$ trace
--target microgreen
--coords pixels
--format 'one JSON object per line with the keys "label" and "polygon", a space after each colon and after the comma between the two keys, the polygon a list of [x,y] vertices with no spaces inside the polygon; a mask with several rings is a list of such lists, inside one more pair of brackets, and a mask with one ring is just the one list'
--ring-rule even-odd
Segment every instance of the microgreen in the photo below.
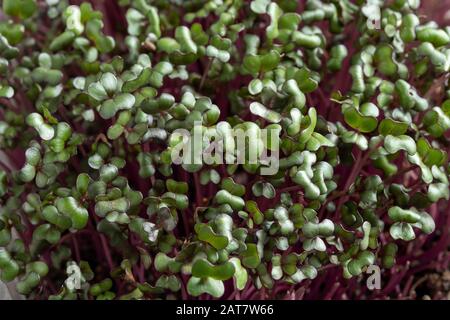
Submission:
{"label": "microgreen", "polygon": [[[87,2],[75,6],[66,0],[3,0],[0,18],[0,280],[15,283],[17,292],[31,299],[153,299],[234,298],[238,299],[295,298],[360,298],[405,297],[421,263],[432,261],[441,270],[448,230],[449,173],[450,89],[450,28],[432,21],[418,10],[421,1],[361,1],[339,0],[278,1],[183,1],[119,0],[109,7]],[[374,292],[357,283],[372,264],[382,267],[386,290]]]}

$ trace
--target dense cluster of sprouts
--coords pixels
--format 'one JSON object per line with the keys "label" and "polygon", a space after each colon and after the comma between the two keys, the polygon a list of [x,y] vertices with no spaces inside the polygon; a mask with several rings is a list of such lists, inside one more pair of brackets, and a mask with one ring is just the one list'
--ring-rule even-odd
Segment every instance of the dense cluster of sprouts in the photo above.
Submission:
{"label": "dense cluster of sprouts", "polygon": [[[450,99],[447,89],[450,66],[450,27],[444,27],[418,14],[420,0],[309,0],[303,1],[275,0],[125,0],[85,3],[63,0],[3,0],[0,35],[0,270],[2,282],[15,281],[18,292],[33,299],[97,299],[286,298],[291,299],[408,296],[416,273],[431,263],[448,265],[448,258],[441,255],[448,244]],[[178,129],[215,138],[200,141],[200,156],[219,137],[229,160],[266,152],[278,155],[276,172],[264,175],[268,159],[238,163],[218,161],[174,163],[173,154],[181,142]],[[365,285],[365,270],[372,265],[381,267],[382,289],[371,292]],[[243,153],[235,150],[237,129],[246,133]],[[263,139],[263,129],[271,133],[270,139]]]}

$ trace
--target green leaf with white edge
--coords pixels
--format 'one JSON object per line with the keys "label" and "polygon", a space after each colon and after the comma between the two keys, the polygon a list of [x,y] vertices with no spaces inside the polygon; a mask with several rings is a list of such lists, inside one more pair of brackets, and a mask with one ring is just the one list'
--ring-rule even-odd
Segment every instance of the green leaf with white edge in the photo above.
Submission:
{"label": "green leaf with white edge", "polygon": [[100,79],[100,83],[104,90],[110,95],[115,92],[115,91],[117,87],[117,79],[113,73],[108,72],[104,74],[103,74]]}
{"label": "green leaf with white edge", "polygon": [[105,89],[100,82],[93,82],[95,83],[91,83],[88,87],[88,94],[93,98],[99,101],[102,101],[108,97],[108,95]]}
{"label": "green leaf with white edge", "polygon": [[209,225],[202,223],[197,223],[194,228],[196,233],[197,233],[199,240],[204,241],[208,243],[214,247],[215,249],[220,250],[226,248],[228,244],[228,238],[225,236],[219,235],[215,233],[213,229]]}
{"label": "green leaf with white edge", "polygon": [[303,130],[301,132],[299,136],[299,141],[300,143],[304,143],[308,141],[311,137],[313,133],[317,123],[317,112],[315,108],[310,108],[308,111],[308,116],[306,119],[310,121],[309,122],[308,126]]}
{"label": "green leaf with white edge", "polygon": [[271,183],[265,182],[260,181],[255,183],[252,187],[252,191],[254,195],[258,197],[263,196],[268,199],[271,199],[275,197],[276,193],[275,189]]}
{"label": "green leaf with white edge", "polygon": [[249,83],[248,88],[249,94],[256,95],[262,92],[263,88],[263,84],[261,80],[259,79],[254,79]]}
{"label": "green leaf with white edge", "polygon": [[397,153],[398,151],[402,150],[406,151],[409,155],[413,155],[416,154],[417,150],[415,141],[410,137],[406,135],[392,136],[394,135],[387,135],[384,142],[384,147],[388,153],[393,154]]}
{"label": "green leaf with white edge", "polygon": [[253,12],[259,14],[263,14],[267,12],[267,8],[271,1],[272,0],[254,0],[250,2],[250,7]]}
{"label": "green leaf with white edge", "polygon": [[401,222],[396,222],[391,226],[389,231],[392,238],[396,240],[400,239],[406,241],[410,241],[415,239],[415,234],[413,228],[409,223]]}
{"label": "green leaf with white edge", "polygon": [[0,99],[1,97],[10,99],[11,98],[14,96],[14,89],[10,86],[2,86],[0,83]]}
{"label": "green leaf with white edge", "polygon": [[344,118],[347,124],[358,131],[366,133],[371,132],[375,130],[378,124],[376,117],[370,116],[365,116],[353,106],[349,106],[344,112]]}
{"label": "green leaf with white edge", "polygon": [[413,225],[417,227],[423,232],[426,234],[431,234],[435,229],[435,223],[431,215],[424,211],[420,211],[419,213],[420,217],[420,221],[417,223]]}
{"label": "green leaf with white edge", "polygon": [[183,52],[196,54],[198,49],[197,46],[191,37],[191,33],[189,29],[185,26],[180,26],[176,28],[175,33],[175,37],[180,45],[180,48]]}
{"label": "green leaf with white edge", "polygon": [[87,209],[82,206],[75,198],[71,197],[67,197],[63,198],[58,198],[55,203],[58,210],[59,211],[71,219],[72,223],[72,228],[79,229],[83,229],[87,224],[89,216]]}
{"label": "green leaf with white edge", "polygon": [[189,280],[187,284],[187,290],[189,294],[196,297],[202,294],[206,293],[216,298],[220,298],[224,293],[224,286],[222,280],[217,280],[210,278],[200,278],[192,276]]}
{"label": "green leaf with white edge", "polygon": [[312,72],[306,68],[301,68],[300,70],[296,71],[294,75],[294,79],[297,83],[298,86],[301,91],[305,93],[309,93],[313,91],[318,87],[318,83],[317,80],[312,77]]}
{"label": "green leaf with white edge", "polygon": [[428,190],[427,196],[430,201],[435,202],[439,201],[440,199],[444,199],[449,200],[450,193],[448,184],[442,183],[434,183],[429,185]]}
{"label": "green leaf with white edge", "polygon": [[233,264],[235,269],[234,278],[235,284],[237,289],[242,291],[245,287],[247,283],[248,279],[248,273],[246,269],[242,266],[241,262],[238,257],[234,257],[229,260],[229,262]]}
{"label": "green leaf with white edge", "polygon": [[396,206],[389,208],[388,213],[389,217],[395,222],[400,222],[415,223],[419,221],[420,221],[420,215],[414,210],[409,210],[403,209],[397,206]]}
{"label": "green leaf with white edge", "polygon": [[420,167],[421,171],[421,177],[424,182],[428,184],[432,182],[433,180],[433,175],[431,170],[428,166],[424,164],[419,154],[417,153],[413,155],[408,155],[408,161],[413,164],[414,164]]}
{"label": "green leaf with white edge", "polygon": [[270,17],[270,24],[266,29],[266,35],[268,39],[273,39],[277,38],[279,34],[278,25],[278,21],[281,16],[282,16],[283,12],[276,2],[272,2],[268,5],[267,9],[267,13]]}
{"label": "green leaf with white edge", "polygon": [[219,190],[221,191],[217,192],[214,198],[214,201],[221,205],[223,204],[227,204],[231,206],[234,210],[242,210],[242,209],[245,205],[245,201],[240,197],[236,196],[225,190]]}

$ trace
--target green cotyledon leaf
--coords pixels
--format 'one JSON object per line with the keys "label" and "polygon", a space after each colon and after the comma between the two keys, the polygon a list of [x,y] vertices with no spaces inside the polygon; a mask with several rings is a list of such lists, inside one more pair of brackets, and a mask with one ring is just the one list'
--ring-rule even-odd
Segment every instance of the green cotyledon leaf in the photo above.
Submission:
{"label": "green cotyledon leaf", "polygon": [[417,142],[417,151],[422,158],[423,163],[431,168],[434,165],[440,166],[441,165],[446,161],[448,157],[447,153],[441,150],[431,147],[428,141],[424,138],[420,138]]}
{"label": "green cotyledon leaf", "polygon": [[247,270],[243,267],[239,258],[234,257],[229,260],[229,262],[233,264],[235,268],[234,278],[235,280],[236,288],[239,290],[243,290],[245,287],[247,283],[248,279],[248,274]]}
{"label": "green cotyledon leaf", "polygon": [[87,209],[82,206],[75,198],[71,197],[66,197],[64,198],[58,198],[55,203],[56,206],[59,211],[70,218],[72,222],[72,227],[76,229],[82,229],[86,226],[88,219],[89,215]]}
{"label": "green cotyledon leaf", "polygon": [[398,121],[391,119],[387,118],[382,120],[378,128],[379,133],[385,136],[390,135],[397,136],[405,134],[409,126],[407,123]]}
{"label": "green cotyledon leaf", "polygon": [[219,235],[215,233],[213,229],[209,225],[202,223],[197,223],[194,228],[196,233],[197,233],[199,240],[204,241],[208,243],[218,250],[226,248],[228,244],[228,238],[225,236]]}
{"label": "green cotyledon leaf", "polygon": [[219,298],[224,294],[224,285],[222,281],[213,279],[208,277],[204,278],[200,278],[192,276],[189,280],[187,284],[187,289],[189,293],[193,296],[198,296],[204,293],[209,294],[214,297]]}
{"label": "green cotyledon leaf", "polygon": [[3,12],[8,15],[21,18],[21,19],[25,19],[30,17],[36,12],[37,8],[37,4],[35,0],[4,0],[3,3]]}
{"label": "green cotyledon leaf", "polygon": [[199,278],[210,277],[217,280],[227,280],[234,276],[235,270],[234,264],[229,262],[219,265],[214,265],[206,260],[202,259],[197,259],[194,263],[192,267],[192,275]]}
{"label": "green cotyledon leaf", "polygon": [[252,268],[257,268],[261,261],[258,253],[257,246],[257,245],[252,243],[248,243],[246,244],[247,248],[241,255],[242,255],[242,263],[245,267]]}
{"label": "green cotyledon leaf", "polygon": [[376,117],[370,116],[365,116],[360,113],[357,109],[353,107],[348,107],[344,112],[344,116],[346,123],[350,125],[353,128],[365,133],[374,131],[378,124]]}

